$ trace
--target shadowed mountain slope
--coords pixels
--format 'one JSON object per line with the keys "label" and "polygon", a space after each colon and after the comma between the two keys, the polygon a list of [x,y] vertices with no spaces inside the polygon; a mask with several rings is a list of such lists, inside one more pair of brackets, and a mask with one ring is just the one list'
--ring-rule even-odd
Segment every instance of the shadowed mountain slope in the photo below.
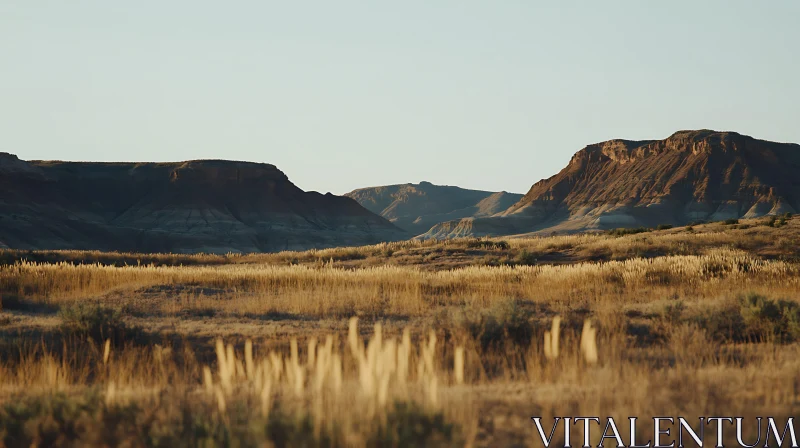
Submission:
{"label": "shadowed mountain slope", "polygon": [[651,226],[662,224],[682,225],[695,221],[708,221],[779,214],[800,210],[800,145],[763,141],[733,132],[701,131],[679,131],[665,140],[643,141],[615,140],[590,145],[577,152],[563,170],[554,176],[537,182],[522,199],[504,211],[490,217],[443,222],[430,229],[422,238],[449,238],[463,236],[503,235],[539,232],[565,232],[622,227]]}
{"label": "shadowed mountain slope", "polygon": [[425,181],[418,184],[402,184],[358,189],[344,195],[354,199],[367,209],[384,217],[399,227],[416,235],[426,231],[439,222],[469,217],[480,217],[491,216],[505,210],[520,199],[523,195],[504,192],[494,192],[466,189],[453,186],[438,186]]}
{"label": "shadowed mountain slope", "polygon": [[31,249],[91,249],[148,252],[256,252],[366,244],[408,238],[408,234],[362,207],[350,198],[303,191],[290,182],[286,175],[273,165],[256,163],[210,160],[169,163],[110,163],[35,161],[25,162],[10,154],[0,152],[0,247]]}

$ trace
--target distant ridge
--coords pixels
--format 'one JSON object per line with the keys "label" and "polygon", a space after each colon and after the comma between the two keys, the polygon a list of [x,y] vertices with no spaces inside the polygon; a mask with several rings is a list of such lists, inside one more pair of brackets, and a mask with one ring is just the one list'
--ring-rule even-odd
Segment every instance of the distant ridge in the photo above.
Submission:
{"label": "distant ridge", "polygon": [[23,161],[8,153],[0,153],[0,246],[23,249],[90,249],[147,252],[257,252],[367,244],[404,239],[411,235],[345,197],[303,191],[290,182],[287,176],[273,165],[268,164],[219,160],[201,160],[171,163],[109,163],[42,161]]}
{"label": "distant ridge", "polygon": [[733,132],[698,130],[677,132],[663,140],[630,141],[618,139],[589,145],[577,152],[558,174],[535,183],[525,195],[464,189],[424,182],[357,189],[343,197],[300,190],[275,165],[221,160],[200,160],[170,163],[114,163],[39,161],[24,161],[9,153],[0,153],[0,248],[37,249],[90,249],[147,252],[258,252],[369,244],[406,239],[417,234],[419,239],[576,232],[624,227],[652,226],[781,214],[800,210],[800,145],[760,140]]}
{"label": "distant ridge", "polygon": [[459,187],[437,185],[424,181],[417,184],[400,184],[358,189],[344,195],[354,199],[367,209],[387,219],[399,227],[416,235],[424,232],[437,223],[444,221],[469,217],[481,217],[490,216],[503,211],[522,198],[521,194],[464,189]]}
{"label": "distant ridge", "polygon": [[488,217],[453,220],[435,225],[419,238],[435,238],[553,232],[569,232],[620,227],[653,226],[660,224],[684,225],[694,221],[765,216],[800,210],[800,145],[765,141],[736,133],[708,130],[678,131],[666,139],[644,141],[612,140],[587,146],[576,153],[566,167],[556,175],[538,182],[517,202],[503,211]]}

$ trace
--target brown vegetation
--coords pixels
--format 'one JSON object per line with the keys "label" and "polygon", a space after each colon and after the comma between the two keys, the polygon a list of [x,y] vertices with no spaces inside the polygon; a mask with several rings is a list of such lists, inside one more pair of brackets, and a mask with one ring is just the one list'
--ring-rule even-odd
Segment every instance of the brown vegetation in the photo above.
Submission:
{"label": "brown vegetation", "polygon": [[539,445],[529,416],[586,415],[626,417],[726,415],[786,417],[796,415],[800,404],[800,266],[797,262],[797,219],[778,227],[744,220],[735,227],[719,223],[617,236],[604,234],[482,241],[410,242],[306,252],[234,256],[180,256],[62,252],[29,254],[54,262],[17,262],[20,253],[4,252],[9,263],[0,268],[3,313],[0,317],[0,437],[7,446],[80,445],[184,446],[201,444],[369,446]]}
{"label": "brown vegetation", "polygon": [[742,220],[736,225],[728,225],[723,222],[703,223],[684,227],[656,229],[645,229],[641,232],[615,231],[555,236],[516,237],[503,239],[467,238],[449,240],[401,241],[365,246],[249,254],[148,254],[90,251],[29,251],[0,249],[0,266],[20,261],[47,263],[67,262],[73,264],[181,266],[234,264],[306,265],[317,267],[333,263],[334,267],[355,268],[389,265],[416,266],[424,270],[446,270],[461,267],[483,265],[557,264],[622,260],[637,257],[648,258],[667,255],[701,255],[710,250],[726,247],[741,250],[760,258],[800,261],[800,220],[785,216]]}

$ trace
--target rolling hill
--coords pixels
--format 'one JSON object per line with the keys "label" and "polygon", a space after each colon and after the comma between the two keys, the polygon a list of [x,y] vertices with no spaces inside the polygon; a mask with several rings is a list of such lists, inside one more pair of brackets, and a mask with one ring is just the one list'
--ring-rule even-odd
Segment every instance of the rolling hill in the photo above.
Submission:
{"label": "rolling hill", "polygon": [[454,186],[442,186],[423,181],[418,184],[400,184],[358,189],[344,195],[354,199],[367,209],[387,219],[399,227],[416,235],[426,231],[436,224],[445,221],[471,217],[480,217],[491,216],[505,210],[522,198],[522,195],[505,192],[495,192],[466,189]]}

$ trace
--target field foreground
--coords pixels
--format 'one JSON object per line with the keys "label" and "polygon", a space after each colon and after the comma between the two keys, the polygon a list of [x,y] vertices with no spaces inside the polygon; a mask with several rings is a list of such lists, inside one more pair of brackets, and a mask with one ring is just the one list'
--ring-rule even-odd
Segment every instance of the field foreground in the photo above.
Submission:
{"label": "field foreground", "polygon": [[[547,430],[554,416],[611,416],[624,424],[629,416],[654,417],[742,416],[748,423],[744,435],[749,444],[758,439],[756,417],[773,417],[783,426],[800,408],[800,219],[758,220],[652,231],[500,240],[465,240],[393,243],[366,247],[256,255],[149,255],[84,252],[1,252],[0,442],[7,446],[200,446],[543,446],[530,416],[542,416]],[[652,440],[654,428],[643,425],[636,438]],[[582,425],[574,426],[571,440],[582,440]],[[590,432],[593,445],[600,443],[601,427]],[[711,447],[716,432],[709,426],[704,437]],[[735,430],[726,431],[725,440],[735,444]]]}

